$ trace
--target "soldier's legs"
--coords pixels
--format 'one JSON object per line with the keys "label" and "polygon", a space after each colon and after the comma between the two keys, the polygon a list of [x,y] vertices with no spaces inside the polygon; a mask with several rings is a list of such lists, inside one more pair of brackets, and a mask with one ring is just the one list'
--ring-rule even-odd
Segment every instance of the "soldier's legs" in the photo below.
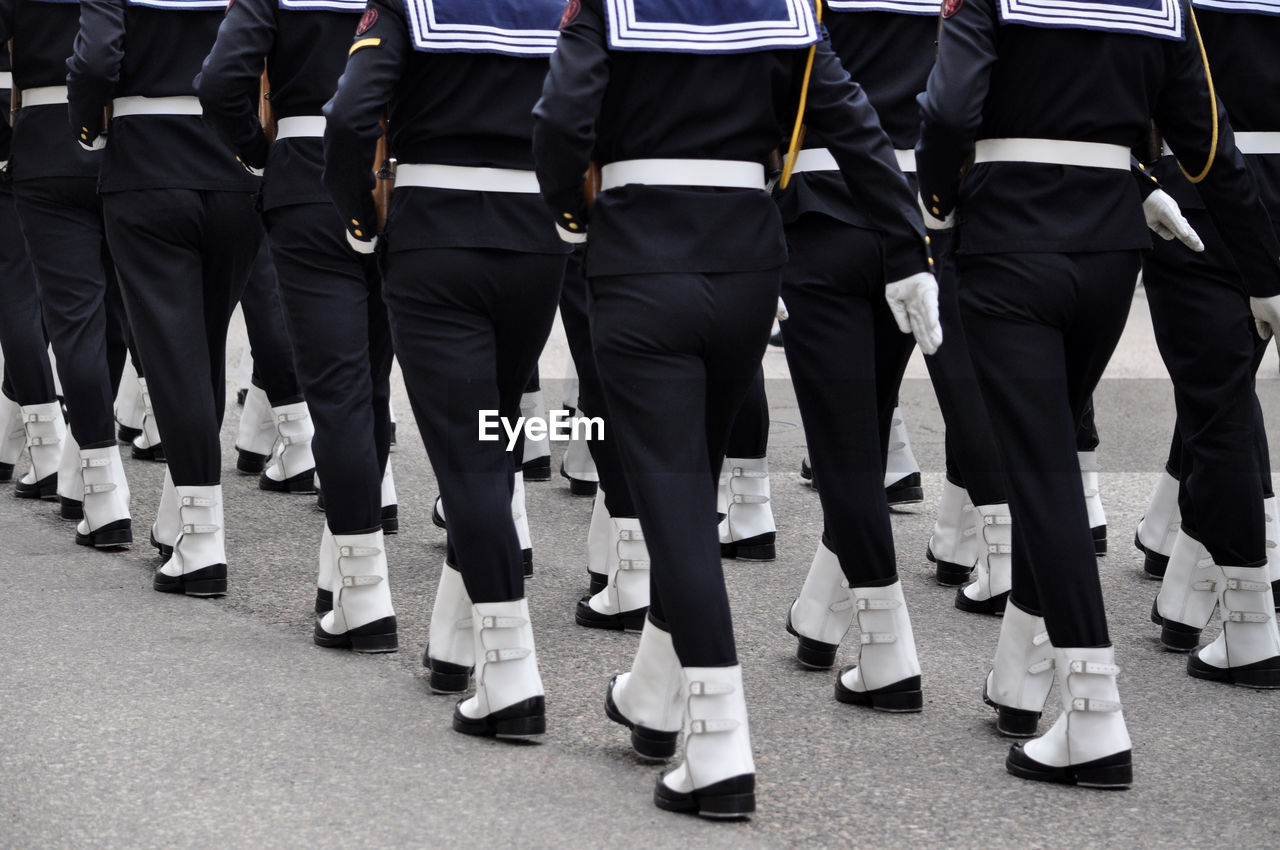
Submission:
{"label": "soldier's legs", "polygon": [[38,284],[46,328],[56,356],[72,432],[82,448],[99,448],[115,445],[113,402],[124,354],[122,324],[106,247],[101,201],[92,178],[51,178],[38,181],[23,181],[16,186],[17,203]]}
{"label": "soldier's legs", "polygon": [[481,411],[494,411],[514,422],[519,413],[520,396],[530,378],[553,322],[564,266],[564,257],[480,249],[428,249],[391,253],[384,262],[384,291],[395,347],[417,421],[445,503],[450,545],[473,604],[518,600],[524,596],[521,551],[511,513],[514,468],[501,427],[497,426],[498,440],[478,440]]}
{"label": "soldier's legs", "polygon": [[851,586],[887,585],[897,580],[894,546],[884,483],[885,440],[897,385],[894,374],[901,360],[902,338],[884,303],[880,241],[876,233],[851,227],[823,217],[809,216],[787,227],[791,258],[783,274],[783,297],[791,317],[783,323],[784,347],[802,417],[823,510],[825,535]]}
{"label": "soldier's legs", "polygon": [[960,257],[961,312],[975,367],[1004,464],[1016,543],[1013,567],[1013,599],[1025,612],[1042,615],[1054,647],[1097,647],[1110,645],[1096,560],[1076,455],[1076,430],[1084,408],[1123,330],[1139,260],[1135,251],[1076,255],[1008,254]]}
{"label": "soldier's legs", "polygon": [[684,667],[735,666],[737,659],[716,529],[715,492],[721,458],[732,421],[756,372],[769,337],[780,284],[777,271],[733,274],[642,274],[591,279],[593,343],[616,438],[651,559],[651,616],[668,624],[677,656]]}
{"label": "soldier's legs", "polygon": [[0,192],[0,348],[4,354],[4,372],[3,391],[6,396],[20,405],[46,404],[55,400],[56,394],[50,362],[46,354],[47,347],[35,277],[28,256],[28,249],[21,231],[12,195],[7,189]]}
{"label": "soldier's legs", "polygon": [[[391,364],[389,330],[374,258],[355,257],[342,238],[341,223],[331,205],[312,204],[290,206],[268,212],[266,220],[299,380],[316,429],[312,447],[325,496],[327,522],[332,534],[362,534],[380,526],[380,491],[386,452],[386,394],[375,405],[375,384],[387,385]],[[384,431],[381,445],[375,433],[376,410],[383,410]]]}
{"label": "soldier's legs", "polygon": [[184,190],[140,190],[103,195],[108,237],[119,269],[125,301],[149,385],[155,388],[153,403],[157,422],[164,436],[169,469],[176,486],[212,485],[220,482],[221,460],[219,433],[225,401],[225,351],[227,328],[263,234],[249,194]]}
{"label": "soldier's legs", "polygon": [[1188,211],[1194,225],[1207,236],[1208,251],[1198,255],[1176,243],[1159,240],[1146,261],[1144,280],[1157,341],[1174,386],[1180,459],[1174,471],[1181,484],[1179,499],[1183,532],[1204,545],[1219,566],[1256,566],[1266,561],[1260,446],[1255,432],[1260,423],[1253,383],[1260,341],[1255,334],[1247,297],[1204,212]]}

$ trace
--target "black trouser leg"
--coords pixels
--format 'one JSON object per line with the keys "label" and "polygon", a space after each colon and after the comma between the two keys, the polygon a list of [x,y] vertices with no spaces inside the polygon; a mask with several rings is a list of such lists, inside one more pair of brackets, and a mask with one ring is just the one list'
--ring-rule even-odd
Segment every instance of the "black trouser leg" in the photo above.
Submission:
{"label": "black trouser leg", "polygon": [[779,289],[778,271],[728,274],[642,274],[591,278],[592,337],[612,425],[651,559],[651,613],[668,624],[681,666],[729,666],[738,663],[721,564],[715,505],[719,470],[731,423],[760,364],[769,337]]}
{"label": "black trouser leg", "polygon": [[791,317],[783,323],[784,345],[815,474],[821,476],[818,492],[823,507],[824,539],[836,554],[851,586],[884,586],[897,580],[895,550],[884,484],[886,439],[901,373],[910,352],[910,338],[899,331],[884,300],[883,265],[879,235],[823,217],[808,215],[786,228],[791,259],[783,273],[783,298]]}
{"label": "black trouser leg", "polygon": [[380,454],[375,429],[376,409],[381,409],[386,420],[387,399],[384,393],[375,408],[375,384],[387,384],[391,366],[390,335],[375,258],[356,255],[344,241],[341,219],[333,207],[324,203],[287,206],[267,212],[266,222],[297,374],[315,429],[312,448],[324,493],[327,525],[333,534],[362,534],[380,526],[381,482],[386,450]]}
{"label": "black trouser leg", "polygon": [[120,313],[115,311],[114,280],[108,269],[110,260],[106,249],[102,204],[93,178],[49,178],[36,181],[22,181],[15,185],[15,197],[36,276],[47,333],[54,350],[72,432],[83,449],[115,445],[113,402],[123,355]]}
{"label": "black trouser leg", "polygon": [[580,247],[569,257],[560,302],[560,313],[570,351],[578,373],[579,387],[579,414],[599,418],[604,422],[603,437],[588,441],[588,447],[596,466],[600,486],[603,490],[606,508],[612,517],[636,517],[635,510],[611,429],[606,401],[594,355],[588,309],[588,288],[582,265],[583,251]]}
{"label": "black trouser leg", "polygon": [[726,456],[737,458],[764,458],[767,453],[769,428],[769,412],[762,364],[749,386],[742,404],[733,420],[726,447]]}
{"label": "black trouser leg", "polygon": [[[273,408],[296,403],[304,399],[295,369],[293,349],[281,302],[276,269],[269,243],[265,239],[254,261],[240,301],[253,361],[253,378],[266,394]],[[299,333],[306,333],[302,328],[293,327]]]}
{"label": "black trouser leg", "polygon": [[1087,402],[1077,427],[1077,452],[1089,452],[1096,451],[1101,441],[1096,426],[1092,395]]}
{"label": "black trouser leg", "polygon": [[496,411],[514,422],[519,413],[519,402],[551,329],[564,270],[564,256],[481,249],[426,249],[389,253],[384,260],[385,296],[394,342],[413,410],[445,503],[450,547],[473,602],[498,602],[523,598],[523,564],[511,511],[514,463],[500,427],[495,442],[477,439],[481,411]]}
{"label": "black trouser leg", "polygon": [[949,258],[940,264],[939,285],[940,320],[943,330],[943,342],[936,353],[925,360],[945,426],[946,472],[952,483],[965,487],[975,505],[1002,504],[1007,498],[1001,461],[992,434],[987,411],[974,370],[959,307],[959,283],[954,260]]}
{"label": "black trouser leg", "polygon": [[220,482],[221,458],[219,434],[225,402],[225,350],[228,325],[263,235],[251,194],[181,190],[144,190],[104,194],[108,238],[120,272],[125,302],[149,383],[155,390],[153,405],[158,427],[164,435],[168,468],[176,486],[212,485]]}
{"label": "black trouser leg", "polygon": [[21,231],[12,194],[5,189],[0,191],[0,345],[5,359],[3,388],[4,394],[21,405],[45,404],[56,400],[56,391],[49,360],[36,281],[28,256],[28,249]]}
{"label": "black trouser leg", "polygon": [[1194,253],[1175,242],[1158,241],[1146,259],[1144,279],[1158,346],[1173,383],[1182,458],[1178,472],[1183,530],[1206,547],[1219,565],[1256,566],[1266,562],[1265,533],[1258,445],[1255,433],[1259,420],[1253,384],[1258,344],[1247,296],[1227,252],[1204,210],[1187,210],[1188,219],[1206,241],[1206,252]]}
{"label": "black trouser leg", "polygon": [[[1013,596],[1022,608],[1042,611],[1051,641],[1058,647],[1109,646],[1101,589],[1076,454],[1076,431],[1084,408],[1122,334],[1139,266],[1137,251],[1085,254],[997,254],[959,257],[960,307],[974,365],[1004,464],[1014,530]],[[1034,596],[1026,591],[1028,582],[1034,585]]]}

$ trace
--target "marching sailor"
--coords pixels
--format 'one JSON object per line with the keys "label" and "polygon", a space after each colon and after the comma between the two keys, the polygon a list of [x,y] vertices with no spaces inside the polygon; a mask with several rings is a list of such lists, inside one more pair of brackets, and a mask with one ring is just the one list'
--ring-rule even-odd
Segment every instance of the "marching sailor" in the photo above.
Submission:
{"label": "marching sailor", "polygon": [[[858,663],[841,671],[834,688],[838,701],[894,712],[919,712],[923,705],[920,672],[910,620],[898,575],[884,476],[898,388],[916,340],[902,332],[885,295],[902,286],[873,210],[849,191],[822,133],[816,128],[805,134],[794,175],[777,194],[791,257],[783,272],[782,295],[789,318],[782,323],[785,353],[791,372],[823,508],[823,532],[804,586],[788,612],[787,629],[798,638],[797,658],[805,667],[830,669],[845,632],[855,620],[863,637]],[[903,13],[904,3],[855,0],[826,3],[832,13],[824,18],[834,50],[865,91],[895,149],[893,154],[900,168],[914,172],[913,146],[918,134],[918,113],[914,99],[932,64],[931,44],[936,28],[937,3],[921,2],[915,14]],[[919,340],[925,354],[934,354],[942,340],[941,326],[934,326]]]}
{"label": "marching sailor", "polygon": [[[1175,440],[1169,466],[1174,476],[1162,478],[1147,517],[1154,529],[1169,528],[1175,515],[1181,524],[1173,533],[1164,581],[1152,611],[1166,647],[1179,651],[1194,650],[1216,604],[1224,625],[1219,638],[1190,656],[1187,669],[1191,676],[1257,687],[1280,687],[1280,644],[1276,643],[1272,590],[1280,574],[1267,572],[1279,530],[1264,428],[1253,380],[1268,343],[1254,328],[1248,299],[1257,282],[1237,273],[1228,241],[1212,220],[1195,179],[1197,159],[1175,158],[1168,149],[1151,172],[1183,210],[1205,243],[1204,253],[1195,253],[1176,241],[1157,240],[1143,271],[1157,342],[1173,383],[1177,413]],[[1280,220],[1280,76],[1273,52],[1280,41],[1280,3],[1275,0],[1192,0],[1217,95],[1230,115],[1234,136],[1274,223]]]}
{"label": "marching sailor", "polygon": [[[497,0],[483,4],[453,0],[374,0],[359,25],[337,92],[326,108],[324,182],[341,214],[347,242],[362,255],[381,250],[386,301],[394,344],[414,411],[445,505],[449,548],[432,614],[427,659],[433,691],[462,692],[474,666],[475,695],[456,704],[452,727],[465,734],[520,738],[545,732],[544,698],[524,584],[523,561],[512,510],[516,462],[499,439],[481,439],[485,419],[496,414],[513,422],[552,325],[569,248],[559,238],[540,201],[531,153],[532,109],[556,43],[556,26],[565,5],[559,0]],[[379,234],[368,164],[372,161],[386,111],[390,151],[397,161],[395,187],[385,231]]]}
{"label": "marching sailor", "polygon": [[[593,340],[610,416],[652,562],[651,606],[631,671],[612,682],[605,706],[610,718],[631,728],[634,748],[651,758],[673,756],[681,727],[685,733],[683,761],[657,781],[654,800],[661,808],[713,817],[744,817],[754,810],[754,772],[741,667],[737,657],[715,523],[716,485],[728,430],[760,365],[775,314],[786,249],[779,212],[766,191],[765,162],[792,129],[806,97],[810,122],[824,137],[858,202],[879,219],[885,232],[885,263],[905,316],[936,317],[936,287],[929,269],[922,225],[874,111],[821,37],[812,6],[804,0],[774,0],[744,5],[730,0],[676,6],[647,0],[583,0],[566,6],[559,43],[535,117],[535,155],[542,191],[565,238],[585,242]],[[601,164],[602,192],[588,211],[582,178],[593,155]]]}
{"label": "marching sailor", "polygon": [[[14,204],[7,164],[11,154],[12,135],[8,120],[0,120],[0,161],[7,166],[0,169],[0,293],[0,348],[3,352],[3,381],[0,390],[0,481],[11,480],[18,462],[28,443],[26,408],[36,408],[55,418],[40,427],[38,417],[33,424],[41,441],[35,447],[40,460],[40,476],[33,465],[15,487],[15,496],[31,498],[54,497],[57,479],[47,481],[42,489],[38,481],[56,473],[61,448],[55,439],[63,425],[43,328],[36,282]],[[7,51],[0,51],[0,104],[11,94],[12,78]]]}
{"label": "marching sailor", "polygon": [[[389,379],[392,351],[375,257],[348,244],[347,228],[322,183],[324,117],[321,110],[335,91],[365,5],[361,0],[241,0],[230,7],[197,84],[206,116],[249,168],[265,170],[262,205],[298,373],[306,400],[283,406],[272,398],[270,414],[279,422],[281,478],[278,484],[299,491],[313,479],[310,469],[295,470],[290,453],[298,428],[309,427],[308,408],[316,426],[312,448],[325,496],[326,522],[322,537],[316,599],[315,643],[363,652],[391,651],[398,647],[396,622],[391,600],[381,517],[381,484],[389,450]],[[275,128],[274,142],[259,121],[258,92],[265,61]],[[252,388],[245,405],[246,417],[257,397]],[[270,467],[261,478],[265,489],[273,474]],[[360,162],[367,173],[372,153]]]}
{"label": "marching sailor", "polygon": [[[132,542],[128,487],[116,439],[113,404],[126,356],[124,312],[105,235],[102,202],[96,190],[102,153],[83,150],[67,133],[66,59],[71,53],[79,22],[79,4],[44,0],[8,0],[0,5],[0,39],[12,39],[15,84],[19,88],[21,106],[15,121],[9,170],[17,206],[38,286],[46,331],[55,355],[70,425],[63,449],[57,484],[63,518],[77,520],[76,542],[88,546],[115,548]],[[30,428],[48,428],[51,409],[47,404],[30,411]],[[48,451],[47,443],[32,458]],[[38,478],[47,477],[37,464]]]}
{"label": "marching sailor", "polygon": [[[960,306],[975,369],[1005,467],[1014,534],[1012,592],[985,693],[1005,728],[1031,736],[1056,674],[1064,708],[1048,733],[1009,752],[1007,769],[1025,779],[1124,789],[1132,782],[1131,748],[1116,684],[1117,668],[1107,625],[1076,449],[1076,432],[1086,404],[1123,330],[1147,236],[1138,190],[1130,173],[1131,149],[1145,144],[1152,115],[1199,188],[1253,295],[1280,294],[1280,245],[1211,87],[1192,13],[1184,0],[1159,0],[1155,13],[1142,1],[1081,4],[1087,11],[1065,21],[1048,9],[1014,0],[948,0],[944,3],[939,55],[922,102],[923,125],[917,152],[922,206],[933,228],[955,224]],[[1258,301],[1254,314],[1269,324],[1280,320],[1274,301]],[[1046,71],[1046,56],[1060,61]]]}
{"label": "marching sailor", "polygon": [[[152,401],[156,422],[164,437],[167,472],[156,529],[157,542],[173,548],[152,582],[157,591],[202,596],[223,595],[227,586],[219,432],[225,405],[225,346],[229,321],[261,242],[262,230],[253,205],[258,182],[204,123],[192,83],[215,38],[226,4],[220,0],[85,0],[80,5],[80,30],[67,65],[72,138],[86,148],[105,148],[100,183],[109,241],[148,384],[156,390]],[[104,110],[111,107],[110,143]]]}

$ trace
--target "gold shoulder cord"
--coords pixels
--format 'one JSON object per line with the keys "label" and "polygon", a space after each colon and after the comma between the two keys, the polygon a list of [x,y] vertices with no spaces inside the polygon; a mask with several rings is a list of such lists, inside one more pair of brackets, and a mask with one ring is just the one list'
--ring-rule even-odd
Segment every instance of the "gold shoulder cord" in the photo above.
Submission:
{"label": "gold shoulder cord", "polygon": [[1210,153],[1202,171],[1194,177],[1179,163],[1179,168],[1188,179],[1194,184],[1201,182],[1207,177],[1216,158],[1219,135],[1218,109],[1213,80],[1206,50],[1203,43],[1193,9],[1189,6],[1191,21],[1196,37],[1206,76],[1212,113],[1212,128]]}
{"label": "gold shoulder cord", "polygon": [[[816,53],[817,43],[810,47],[802,85],[802,89],[799,106],[789,148],[781,177],[779,183],[780,187],[786,189],[796,163],[803,140],[805,129],[803,122],[807,101],[808,90]],[[816,0],[815,18],[817,26],[821,28],[823,4],[822,0]]]}

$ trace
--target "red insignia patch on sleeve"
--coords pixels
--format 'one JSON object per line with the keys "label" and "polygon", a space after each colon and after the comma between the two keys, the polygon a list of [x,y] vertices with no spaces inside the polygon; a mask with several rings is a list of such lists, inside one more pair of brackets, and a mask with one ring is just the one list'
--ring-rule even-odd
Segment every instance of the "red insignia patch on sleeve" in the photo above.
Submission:
{"label": "red insignia patch on sleeve", "polygon": [[963,4],[963,0],[944,0],[942,8],[942,17],[946,19],[951,17],[959,11]]}
{"label": "red insignia patch on sleeve", "polygon": [[368,8],[364,13],[360,21],[355,34],[357,37],[365,34],[376,22],[378,18],[378,13],[376,9],[372,8]]}
{"label": "red insignia patch on sleeve", "polygon": [[580,0],[569,0],[566,6],[558,27],[562,29],[572,23],[578,16],[581,10],[581,4]]}

